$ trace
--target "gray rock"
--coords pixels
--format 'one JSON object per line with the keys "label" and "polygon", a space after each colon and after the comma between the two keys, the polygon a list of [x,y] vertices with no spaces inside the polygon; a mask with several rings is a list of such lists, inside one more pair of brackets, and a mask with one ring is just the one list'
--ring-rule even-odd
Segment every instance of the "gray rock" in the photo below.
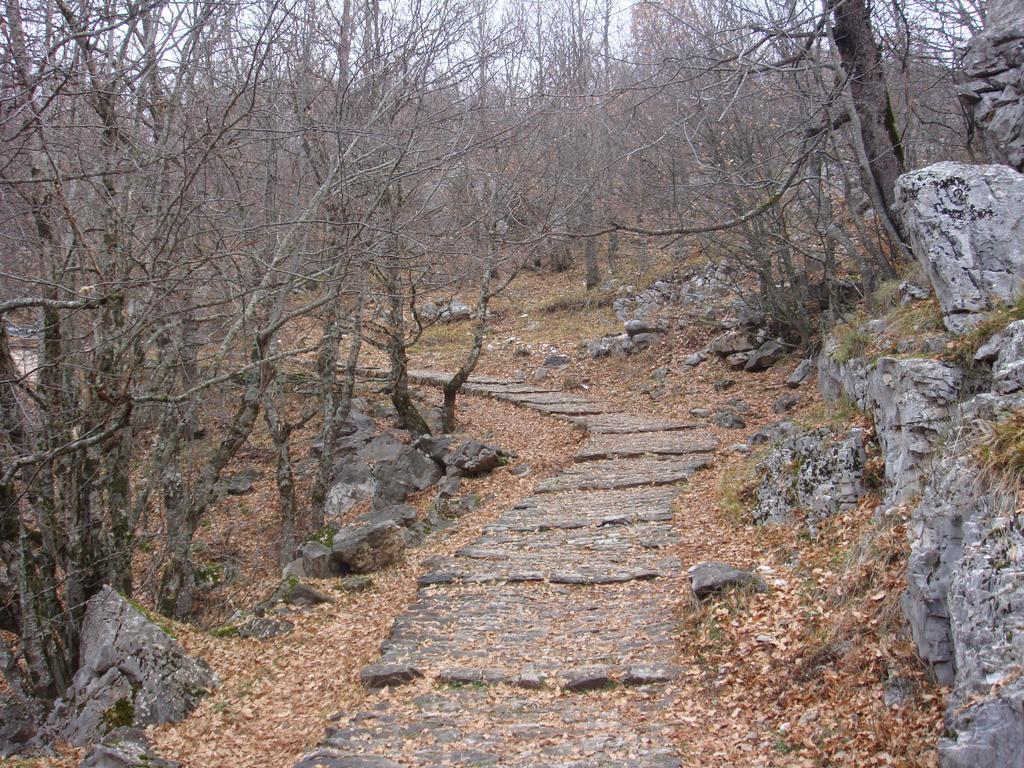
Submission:
{"label": "gray rock", "polygon": [[532,381],[537,382],[541,382],[547,379],[551,371],[548,368],[541,366],[534,371],[531,377]]}
{"label": "gray rock", "polygon": [[196,707],[202,697],[220,683],[217,677],[203,661],[188,656],[178,642],[110,587],[104,587],[87,603],[81,636],[80,663],[71,685],[55,706],[47,721],[47,730],[56,738],[79,746],[92,743],[118,726],[138,726],[180,721]]}
{"label": "gray rock", "polygon": [[294,624],[289,621],[264,617],[254,617],[241,624],[238,628],[238,636],[260,640],[264,640],[290,633],[294,628]]}
{"label": "gray rock", "polygon": [[404,446],[402,450],[395,460],[375,464],[372,468],[372,475],[377,484],[374,494],[374,506],[381,508],[403,502],[411,492],[424,490],[435,484],[444,474],[440,465],[425,454],[410,446]]}
{"label": "gray rock", "polygon": [[926,288],[917,285],[909,281],[902,281],[899,286],[899,291],[901,295],[901,303],[906,304],[915,301],[922,301],[931,298],[931,292]]}
{"label": "gray rock", "polygon": [[745,331],[737,330],[729,331],[713,340],[710,346],[710,350],[717,355],[724,357],[737,353],[747,352],[753,350],[756,346]]}
{"label": "gray rock", "polygon": [[628,668],[622,680],[623,684],[637,686],[669,682],[679,677],[679,669],[668,665],[635,665]]}
{"label": "gray rock", "polygon": [[735,385],[735,380],[731,379],[718,379],[713,382],[713,387],[716,392],[721,393],[726,391]]}
{"label": "gray rock", "polygon": [[254,469],[248,469],[240,473],[233,475],[224,476],[218,483],[218,487],[221,492],[231,496],[237,496],[246,495],[253,492],[255,481],[260,478],[260,473]]}
{"label": "gray rock", "polygon": [[404,768],[401,764],[387,758],[371,755],[338,754],[334,749],[320,749],[306,755],[293,768]]}
{"label": "gray rock", "polygon": [[181,768],[181,763],[161,758],[154,753],[143,731],[137,728],[121,727],[112,731],[91,749],[79,765],[79,768]]}
{"label": "gray rock", "polygon": [[413,681],[423,676],[422,672],[412,665],[397,663],[376,663],[364,667],[360,673],[360,681],[363,686],[370,689],[399,686]]}
{"label": "gray rock", "polygon": [[742,455],[747,455],[751,453],[751,448],[748,444],[742,443],[736,443],[726,447],[724,452]]}
{"label": "gray rock", "polygon": [[718,411],[712,418],[712,422],[717,426],[729,429],[744,429],[746,426],[746,422],[736,414],[730,411]]}
{"label": "gray rock", "polygon": [[[408,527],[415,523],[418,516],[416,510],[406,504],[399,504],[368,511],[356,517],[354,521],[372,525],[389,522],[402,527]],[[327,550],[329,558],[332,550]]]}
{"label": "gray rock", "polygon": [[747,442],[752,446],[763,445],[777,442],[784,439],[797,431],[796,426],[791,422],[787,420],[782,420],[766,426],[751,436]]}
{"label": "gray rock", "polygon": [[456,322],[471,319],[472,315],[472,309],[463,302],[454,299],[439,306],[437,314],[438,319],[443,322]]}
{"label": "gray rock", "polygon": [[856,506],[866,491],[863,480],[863,469],[866,458],[863,429],[852,429],[844,435],[838,435],[827,427],[797,433],[778,443],[756,468],[761,480],[756,491],[756,502],[751,512],[752,521],[761,524],[776,524],[790,522],[796,510],[804,510],[806,523],[813,528],[816,521]]}
{"label": "gray rock", "polygon": [[371,589],[373,585],[373,581],[371,577],[363,574],[357,574],[344,577],[338,580],[337,588],[345,592],[361,592]]}
{"label": "gray rock", "polygon": [[566,366],[571,362],[571,358],[569,356],[561,354],[549,354],[544,361],[544,367],[550,369],[562,367]]}
{"label": "gray rock", "polygon": [[422,435],[413,442],[413,447],[430,457],[431,459],[443,465],[452,445],[452,438],[447,436]]}
{"label": "gray rock", "polygon": [[1024,86],[1024,57],[1020,54],[1024,45],[1024,5],[1018,0],[992,0],[987,7],[985,30],[972,39],[963,57],[964,70],[969,81],[960,91],[961,100],[972,110],[974,119],[990,152],[1020,171],[1024,171]]}
{"label": "gray rock", "polygon": [[504,453],[501,449],[470,440],[462,443],[447,459],[448,467],[448,474],[460,476],[477,476],[491,471],[500,465]]}
{"label": "gray rock", "polygon": [[307,541],[300,545],[296,552],[296,559],[301,560],[302,567],[301,572],[302,576],[308,578],[323,579],[338,575],[338,568],[333,561],[330,548],[317,541]]}
{"label": "gray rock", "polygon": [[562,687],[566,690],[574,692],[581,692],[604,689],[614,684],[610,668],[605,666],[590,666],[567,670],[563,674]]}
{"label": "gray rock", "polygon": [[773,412],[779,414],[785,413],[796,407],[801,401],[801,397],[796,394],[787,394],[782,395],[774,401],[772,408]]}
{"label": "gray rock", "polygon": [[744,370],[748,372],[759,372],[768,369],[787,356],[789,352],[787,346],[777,339],[769,339],[754,351],[750,353],[744,366]]}
{"label": "gray rock", "polygon": [[711,416],[711,410],[704,408],[693,408],[688,411],[690,415],[696,418],[707,418]]}
{"label": "gray rock", "polygon": [[663,333],[665,329],[663,324],[639,319],[632,319],[624,322],[624,328],[626,332],[631,338],[641,334],[654,334]]}
{"label": "gray rock", "polygon": [[325,603],[331,602],[331,598],[313,587],[294,578],[286,578],[281,583],[271,597],[255,606],[254,613],[259,617],[263,617],[275,607],[283,603],[294,607],[303,608]]}
{"label": "gray rock", "polygon": [[381,522],[373,524],[360,524],[342,527],[334,537],[332,547],[332,556],[346,572],[357,573],[367,573],[377,571],[398,561],[403,557],[406,545],[400,527],[392,522]]}
{"label": "gray rock", "polygon": [[867,403],[873,416],[885,464],[885,475],[890,488],[887,499],[894,503],[920,491],[920,481],[925,465],[946,433],[951,413],[958,398],[963,376],[959,369],[933,360],[916,358],[906,359],[883,357],[878,360],[868,380]]}
{"label": "gray rock", "polygon": [[1024,385],[1024,320],[1019,320],[1011,323],[988,340],[978,351],[975,356],[975,362],[992,362],[992,390],[999,394],[1011,394],[1021,390]]}
{"label": "gray rock", "polygon": [[752,572],[741,570],[727,564],[714,562],[697,564],[688,570],[692,589],[695,596],[698,600],[703,600],[708,597],[734,587],[751,587],[759,591],[764,591],[766,586],[761,578]]}
{"label": "gray rock", "polygon": [[960,333],[977,322],[979,313],[989,310],[999,303],[1013,303],[1024,293],[1024,176],[1006,166],[967,165],[945,162],[899,176],[896,187],[896,207],[911,241],[913,253],[931,281],[939,301],[947,328]]}
{"label": "gray rock", "polygon": [[362,459],[353,455],[344,458],[335,466],[332,479],[325,502],[325,516],[329,519],[337,519],[357,504],[372,498],[377,489],[377,482],[368,463]]}
{"label": "gray rock", "polygon": [[751,357],[751,353],[743,352],[729,354],[724,359],[725,364],[731,368],[738,370],[745,368]]}
{"label": "gray rock", "polygon": [[813,358],[804,358],[797,366],[786,380],[786,386],[790,388],[794,388],[798,387],[806,381],[816,370],[816,363]]}
{"label": "gray rock", "polygon": [[706,360],[706,355],[701,352],[695,352],[686,356],[683,360],[683,365],[692,368],[696,367]]}
{"label": "gray rock", "polygon": [[637,334],[631,337],[633,347],[630,351],[639,351],[651,345],[658,343],[662,340],[663,335],[659,333],[651,333],[647,332]]}

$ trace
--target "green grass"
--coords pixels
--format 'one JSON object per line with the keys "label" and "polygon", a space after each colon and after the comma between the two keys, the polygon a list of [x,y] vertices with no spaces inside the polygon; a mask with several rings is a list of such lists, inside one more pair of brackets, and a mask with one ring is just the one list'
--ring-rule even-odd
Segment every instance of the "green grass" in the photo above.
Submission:
{"label": "green grass", "polygon": [[979,458],[986,472],[1011,489],[1019,489],[1024,482],[1024,410],[1014,410],[1003,420],[982,425],[986,438],[979,443]]}
{"label": "green grass", "polygon": [[832,333],[836,343],[832,357],[839,363],[846,363],[853,359],[864,355],[870,347],[873,338],[871,334],[861,328],[862,318],[857,318],[834,328]]}

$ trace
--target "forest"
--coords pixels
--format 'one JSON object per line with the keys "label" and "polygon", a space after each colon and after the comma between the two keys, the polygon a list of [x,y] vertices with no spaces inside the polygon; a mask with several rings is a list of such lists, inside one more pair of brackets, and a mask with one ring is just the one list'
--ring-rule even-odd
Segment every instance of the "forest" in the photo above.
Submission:
{"label": "forest", "polygon": [[[333,524],[327,502],[368,370],[407,440],[457,432],[478,364],[497,341],[495,325],[518,312],[512,291],[525,280],[562,286],[554,301],[586,311],[604,302],[615,285],[704,263],[727,267],[730,295],[764,315],[771,334],[795,356],[814,357],[828,332],[882,305],[914,262],[912,237],[898,211],[896,178],[939,161],[1005,163],[964,96],[964,49],[986,26],[986,0],[661,0],[4,0],[0,27],[0,605],[1,692],[40,723],[76,678],[87,604],[108,585],[161,617],[205,630],[225,619],[202,586],[210,575],[198,542],[224,497],[225,482],[259,440],[272,467],[266,566],[279,575],[301,544]],[[453,322],[463,330],[451,347],[435,420],[427,417],[412,376],[417,350]]]}

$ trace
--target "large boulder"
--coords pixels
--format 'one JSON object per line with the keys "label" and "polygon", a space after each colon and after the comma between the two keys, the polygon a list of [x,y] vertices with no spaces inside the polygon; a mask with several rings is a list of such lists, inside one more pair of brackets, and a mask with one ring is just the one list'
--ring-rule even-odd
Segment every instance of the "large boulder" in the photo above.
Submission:
{"label": "large boulder", "polygon": [[972,39],[963,57],[964,70],[970,81],[961,90],[961,98],[973,112],[975,123],[979,126],[991,153],[1019,170],[1024,171],[1024,3],[1020,0],[990,0],[987,9],[985,30]]}
{"label": "large boulder", "polygon": [[911,241],[913,253],[933,284],[947,328],[961,333],[977,322],[979,314],[1001,303],[1012,303],[1024,294],[1024,176],[1007,166],[966,164],[943,162],[899,176],[896,186],[896,207]]}
{"label": "large boulder", "polygon": [[498,467],[506,454],[499,448],[470,440],[464,442],[447,458],[448,474],[461,477],[470,476],[476,476],[487,473]]}
{"label": "large boulder", "polygon": [[367,573],[380,570],[400,560],[404,554],[406,543],[401,527],[390,521],[358,524],[342,527],[334,537],[332,547],[332,557],[346,573]]}
{"label": "large boulder", "polygon": [[175,639],[110,587],[103,587],[87,604],[81,633],[80,664],[72,683],[47,720],[47,729],[56,738],[78,746],[93,743],[116,728],[180,721],[196,707],[202,697],[220,682],[204,661],[189,656]]}

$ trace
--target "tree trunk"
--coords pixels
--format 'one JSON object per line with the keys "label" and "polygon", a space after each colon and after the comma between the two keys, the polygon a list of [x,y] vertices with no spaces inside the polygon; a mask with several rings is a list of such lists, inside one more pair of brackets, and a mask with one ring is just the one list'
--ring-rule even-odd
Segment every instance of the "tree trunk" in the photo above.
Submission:
{"label": "tree trunk", "polygon": [[886,208],[886,213],[898,228],[898,220],[893,216],[896,178],[904,171],[904,154],[886,81],[880,50],[873,31],[870,15],[870,4],[865,0],[825,0],[833,18],[833,32],[836,49],[848,77],[850,91],[859,121],[859,133],[865,149],[870,176],[864,182],[875,186]]}

